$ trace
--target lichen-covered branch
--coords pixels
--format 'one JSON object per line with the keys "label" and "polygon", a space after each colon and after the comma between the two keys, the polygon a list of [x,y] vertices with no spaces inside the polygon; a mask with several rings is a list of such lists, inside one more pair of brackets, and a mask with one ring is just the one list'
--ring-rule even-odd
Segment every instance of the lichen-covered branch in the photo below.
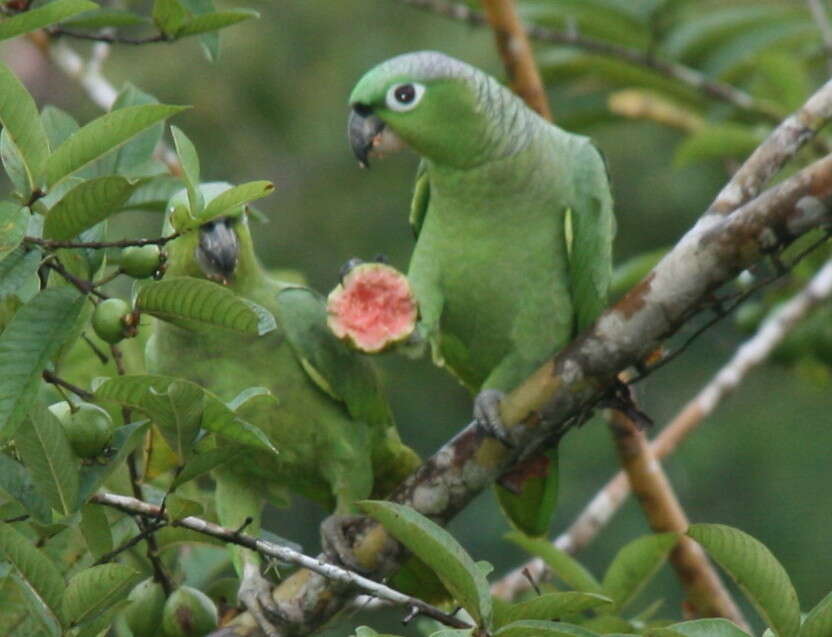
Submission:
{"label": "lichen-covered branch", "polygon": [[533,54],[526,31],[518,15],[514,0],[483,0],[485,14],[495,36],[497,48],[509,78],[511,87],[524,101],[527,105],[547,120],[552,121],[552,117],[545,91]]}
{"label": "lichen-covered branch", "polygon": [[[783,114],[770,104],[758,100],[749,94],[726,83],[711,79],[706,75],[692,68],[657,57],[652,53],[581,35],[577,30],[567,30],[561,31],[536,25],[529,25],[526,30],[531,39],[546,43],[573,46],[592,53],[644,68],[679,82],[707,96],[730,104],[742,110],[772,121],[780,121]],[[482,13],[463,4],[444,0],[397,0],[403,4],[476,26],[484,26],[489,22]]]}
{"label": "lichen-covered branch", "polygon": [[[657,461],[671,454],[685,438],[711,414],[725,397],[739,386],[752,369],[766,360],[772,352],[801,320],[822,302],[832,297],[832,261],[828,261],[815,275],[808,285],[765,321],[756,334],[737,349],[730,361],[679,412],[650,444],[650,448]],[[554,540],[553,545],[570,554],[577,553],[590,542],[615,514],[631,492],[629,481],[624,471],[620,471],[601,488],[570,526]],[[492,593],[504,599],[513,599],[530,588],[531,583],[524,571],[528,572],[532,581],[540,581],[546,571],[542,560],[534,559],[510,572],[492,587]]]}
{"label": "lichen-covered branch", "polygon": [[[404,594],[353,572],[305,555],[285,546],[266,541],[194,516],[188,516],[183,518],[170,521],[170,525],[183,527],[221,540],[228,543],[239,545],[265,555],[318,573],[330,580],[398,605],[402,605],[420,614],[431,617],[444,624],[456,628],[469,628],[470,624],[452,615],[446,613],[418,599]],[[114,508],[129,514],[136,516],[150,524],[166,519],[162,508],[132,497],[109,493],[99,493],[92,496],[91,501],[97,504]]]}

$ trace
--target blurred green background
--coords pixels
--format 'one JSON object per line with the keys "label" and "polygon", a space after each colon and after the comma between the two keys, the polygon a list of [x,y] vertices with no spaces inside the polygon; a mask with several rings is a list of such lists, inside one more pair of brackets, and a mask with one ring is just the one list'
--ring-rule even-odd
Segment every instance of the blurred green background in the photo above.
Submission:
{"label": "blurred green background", "polygon": [[[263,18],[224,31],[221,60],[209,64],[195,40],[141,47],[115,47],[103,71],[117,88],[128,80],[167,103],[193,104],[195,108],[174,120],[194,141],[201,156],[203,178],[236,181],[272,179],[279,191],[257,205],[270,220],[254,230],[258,253],[268,268],[301,270],[316,289],[326,292],[336,284],[339,268],[349,257],[385,254],[393,265],[405,270],[413,243],[407,216],[416,157],[406,154],[375,162],[369,172],[359,170],[346,142],[347,97],[353,84],[367,68],[395,54],[418,49],[439,49],[503,77],[490,32],[410,8],[394,0],[284,0],[241,4],[259,10]],[[767,544],[791,575],[806,610],[832,587],[832,394],[827,374],[803,374],[800,366],[763,365],[665,465],[692,521],[725,523],[739,527]],[[680,166],[673,156],[684,134],[652,123],[615,117],[604,107],[613,83],[572,74],[561,77],[555,65],[545,73],[554,112],[561,125],[593,137],[609,160],[618,213],[617,261],[675,242],[705,208],[726,178],[725,162],[713,160]],[[426,359],[415,362],[385,354],[382,362],[404,440],[428,455],[470,419],[470,401],[464,389]],[[728,319],[706,333],[686,353],[638,385],[644,408],[660,429],[729,358],[743,337]],[[562,447],[561,501],[552,532],[557,535],[617,468],[609,432],[598,417],[566,437]],[[100,113],[71,80],[49,64],[31,43],[17,40],[0,47],[0,57],[21,76],[40,104],[54,103],[84,121]],[[521,552],[500,539],[507,526],[488,491],[452,523],[450,528],[475,557],[493,562],[499,575],[523,560]],[[619,546],[648,530],[639,508],[632,502],[580,557],[599,577]],[[291,511],[272,511],[265,523],[271,531],[302,543],[307,552],[316,552],[321,509],[299,501]],[[161,218],[153,213],[122,214],[112,226],[111,237],[158,235]],[[641,598],[642,604],[658,596],[666,600],[665,614],[678,616],[679,587],[667,566]],[[345,614],[333,635],[362,623],[415,634],[415,628],[397,629],[398,612],[386,612],[382,622],[377,614]],[[808,36],[798,34],[777,41],[783,51],[804,51]],[[809,81],[817,85],[826,72],[822,62],[806,55]],[[724,117],[725,106],[708,104],[702,114],[715,120]],[[786,10],[809,15],[801,2],[770,3]],[[540,47],[541,60],[558,53],[557,47]],[[545,2],[528,2],[523,7],[540,12]],[[89,52],[88,44],[66,41],[78,51]],[[729,74],[726,79],[748,82],[747,76]],[[618,33],[624,43],[633,34]]]}

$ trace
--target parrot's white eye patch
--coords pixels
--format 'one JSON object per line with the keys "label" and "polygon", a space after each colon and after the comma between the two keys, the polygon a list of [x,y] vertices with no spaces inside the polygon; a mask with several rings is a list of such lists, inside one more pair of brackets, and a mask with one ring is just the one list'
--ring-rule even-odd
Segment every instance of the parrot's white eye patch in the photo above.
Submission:
{"label": "parrot's white eye patch", "polygon": [[385,100],[387,107],[394,111],[403,112],[411,110],[417,106],[425,92],[425,86],[418,83],[404,83],[391,86],[387,93]]}

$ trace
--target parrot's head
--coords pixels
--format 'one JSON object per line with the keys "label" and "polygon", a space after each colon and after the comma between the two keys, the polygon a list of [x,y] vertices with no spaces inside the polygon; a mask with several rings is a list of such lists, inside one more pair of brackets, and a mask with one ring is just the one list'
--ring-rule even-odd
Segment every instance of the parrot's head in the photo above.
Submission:
{"label": "parrot's head", "polygon": [[[240,265],[242,241],[250,241],[244,205],[196,226],[190,213],[188,193],[184,190],[175,194],[169,201],[165,232],[171,232],[178,227],[183,234],[170,244],[168,270],[175,273],[204,278],[225,284],[233,281]],[[231,185],[224,182],[201,183],[199,189],[205,205],[221,193],[229,189]]]}
{"label": "parrot's head", "polygon": [[472,166],[487,160],[487,141],[490,131],[488,100],[483,100],[483,96],[500,90],[495,80],[471,66],[441,53],[424,51],[401,55],[386,61],[367,72],[358,82],[349,98],[351,109],[348,126],[348,137],[353,151],[362,166],[367,166],[368,157],[394,151],[406,145],[430,161],[458,167]]}

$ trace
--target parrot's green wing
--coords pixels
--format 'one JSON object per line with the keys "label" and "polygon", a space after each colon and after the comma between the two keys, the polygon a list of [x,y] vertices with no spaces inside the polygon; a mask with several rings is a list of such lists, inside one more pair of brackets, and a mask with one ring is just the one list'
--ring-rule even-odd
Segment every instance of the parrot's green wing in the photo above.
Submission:
{"label": "parrot's green wing", "polygon": [[613,205],[605,163],[598,149],[587,140],[574,165],[575,175],[575,197],[568,217],[572,237],[569,264],[572,297],[577,319],[576,324],[578,331],[582,331],[592,323],[606,307],[608,292],[612,275],[612,245],[615,232],[615,221],[613,213]]}
{"label": "parrot's green wing", "polygon": [[346,404],[348,411],[353,418],[366,422],[372,426],[387,426],[393,423],[392,413],[380,387],[380,379],[371,364],[336,338],[327,327],[325,303],[323,297],[309,288],[289,286],[277,294],[276,311],[277,318],[292,348],[310,377],[322,390]]}
{"label": "parrot's green wing", "polygon": [[426,213],[428,208],[430,195],[430,185],[427,167],[425,160],[421,160],[417,169],[413,197],[411,203],[409,221],[415,236],[418,237]]}

